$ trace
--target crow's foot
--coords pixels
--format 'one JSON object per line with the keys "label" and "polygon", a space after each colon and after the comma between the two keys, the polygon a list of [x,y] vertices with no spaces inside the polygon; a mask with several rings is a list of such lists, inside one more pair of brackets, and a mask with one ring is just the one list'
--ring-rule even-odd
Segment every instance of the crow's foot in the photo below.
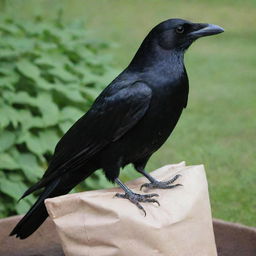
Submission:
{"label": "crow's foot", "polygon": [[182,184],[178,184],[170,185],[174,182],[182,175],[178,174],[174,176],[171,180],[164,182],[159,181],[155,180],[151,181],[153,182],[143,184],[142,186],[141,184],[140,190],[142,190],[144,188],[151,189],[155,188],[166,189],[170,189],[180,186],[182,186]]}
{"label": "crow's foot", "polygon": [[145,203],[143,202],[157,203],[160,207],[160,203],[157,200],[152,198],[152,197],[156,197],[160,195],[156,194],[138,194],[134,193],[131,191],[127,192],[125,192],[125,194],[116,193],[118,194],[114,195],[119,198],[122,198],[130,200],[133,204],[135,204],[138,208],[144,212],[144,213],[146,217],[146,212],[145,210],[140,203],[141,202]]}

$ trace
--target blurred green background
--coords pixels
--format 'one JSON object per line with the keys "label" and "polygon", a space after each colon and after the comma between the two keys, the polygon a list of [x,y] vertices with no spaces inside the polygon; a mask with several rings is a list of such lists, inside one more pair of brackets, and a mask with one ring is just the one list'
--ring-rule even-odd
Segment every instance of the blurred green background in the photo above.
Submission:
{"label": "blurred green background", "polygon": [[[44,0],[40,1],[0,1],[1,15],[11,17],[21,23],[32,20],[35,15],[39,15],[46,21],[56,20],[60,15],[64,25],[78,19],[85,22],[84,28],[87,39],[105,42],[110,48],[101,45],[103,56],[112,55],[111,65],[104,59],[104,82],[98,81],[106,86],[129,62],[143,39],[150,29],[158,23],[169,18],[178,17],[200,22],[204,22],[217,24],[225,28],[225,33],[218,36],[201,39],[192,46],[186,54],[185,61],[190,83],[190,90],[189,103],[172,135],[162,148],[152,157],[147,167],[148,171],[170,163],[176,163],[184,160],[190,165],[203,163],[206,168],[208,179],[212,208],[214,217],[255,226],[256,222],[256,159],[255,155],[256,127],[256,68],[256,1],[231,1],[225,0],[201,1],[133,0],[69,1]],[[26,205],[18,210],[14,208],[15,200],[2,189],[0,175],[0,194],[5,200],[0,201],[1,216],[24,212],[33,200],[28,200]],[[99,174],[88,181],[85,187],[90,189],[111,186]],[[121,173],[124,180],[139,176],[129,167]],[[2,177],[8,177],[10,170],[2,169]],[[13,200],[6,211],[6,201]],[[47,161],[47,154],[44,154],[42,162]],[[95,88],[96,94],[102,85]],[[82,111],[84,106],[78,106]],[[108,64],[115,69],[108,68]],[[23,184],[30,185],[29,181]]]}

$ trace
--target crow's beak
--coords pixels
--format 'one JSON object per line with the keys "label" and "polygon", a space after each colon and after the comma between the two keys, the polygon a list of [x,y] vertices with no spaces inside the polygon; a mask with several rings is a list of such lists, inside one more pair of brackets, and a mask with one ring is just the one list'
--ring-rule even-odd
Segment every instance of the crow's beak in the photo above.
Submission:
{"label": "crow's beak", "polygon": [[207,36],[218,34],[224,32],[224,29],[221,27],[217,25],[211,24],[196,24],[196,30],[193,31],[188,34],[190,36],[195,39],[202,37]]}

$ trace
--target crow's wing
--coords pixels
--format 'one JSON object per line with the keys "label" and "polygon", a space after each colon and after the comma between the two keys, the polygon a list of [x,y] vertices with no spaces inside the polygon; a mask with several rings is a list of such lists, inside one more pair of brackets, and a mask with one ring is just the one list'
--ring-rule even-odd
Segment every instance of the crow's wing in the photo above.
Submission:
{"label": "crow's wing", "polygon": [[54,155],[50,164],[43,178],[54,178],[49,176],[55,176],[54,173],[61,173],[79,166],[87,161],[96,153],[110,143],[117,140],[121,137],[139,121],[145,114],[149,106],[152,93],[151,89],[144,82],[136,82],[123,88],[107,87],[96,100],[91,109],[72,126],[62,138],[56,146]]}

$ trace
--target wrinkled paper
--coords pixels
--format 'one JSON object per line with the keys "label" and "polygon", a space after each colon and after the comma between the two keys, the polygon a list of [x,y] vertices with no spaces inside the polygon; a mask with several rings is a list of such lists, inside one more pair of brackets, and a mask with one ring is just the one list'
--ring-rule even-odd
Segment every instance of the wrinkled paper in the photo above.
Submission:
{"label": "wrinkled paper", "polygon": [[[188,256],[217,256],[213,230],[207,182],[203,165],[187,166],[183,163],[165,166],[151,173],[158,180],[167,181],[177,174],[183,175],[174,183],[182,183],[183,186],[165,190],[157,189],[151,190],[144,193],[157,193],[160,207],[154,203],[141,203],[147,213],[146,218],[143,212],[128,200],[114,197],[115,193],[122,193],[121,189],[117,188],[84,192],[47,199],[45,203],[50,217],[54,222],[61,240],[65,255],[70,256]],[[142,193],[139,189],[140,185],[148,181],[143,177],[127,183],[132,190],[137,193]]]}

